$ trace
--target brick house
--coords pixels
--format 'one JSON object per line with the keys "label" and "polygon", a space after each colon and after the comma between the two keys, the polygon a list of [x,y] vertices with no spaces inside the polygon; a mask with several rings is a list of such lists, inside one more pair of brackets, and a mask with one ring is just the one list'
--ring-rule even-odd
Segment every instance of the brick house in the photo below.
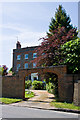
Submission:
{"label": "brick house", "polygon": [[[35,68],[36,67],[36,63],[32,62],[32,59],[33,61],[36,57],[37,59],[37,53],[34,51],[40,46],[35,46],[29,47],[21,48],[21,45],[19,41],[17,41],[16,45],[16,49],[13,49],[13,69],[12,69],[14,73],[17,73],[19,69],[20,67],[20,69],[24,69]],[[31,76],[26,76],[26,81],[28,79],[32,79],[32,82],[35,78],[35,80],[38,79],[38,74],[36,73],[32,73]]]}

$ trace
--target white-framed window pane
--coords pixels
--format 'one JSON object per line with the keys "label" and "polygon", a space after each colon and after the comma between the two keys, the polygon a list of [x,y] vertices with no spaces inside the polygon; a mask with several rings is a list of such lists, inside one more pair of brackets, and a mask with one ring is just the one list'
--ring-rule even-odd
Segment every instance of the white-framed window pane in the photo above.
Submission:
{"label": "white-framed window pane", "polygon": [[28,68],[28,63],[25,63],[25,68]]}
{"label": "white-framed window pane", "polygon": [[20,64],[17,64],[17,72],[19,70],[20,66]]}
{"label": "white-framed window pane", "polygon": [[33,53],[33,58],[37,58],[37,53]]}
{"label": "white-framed window pane", "polygon": [[36,63],[33,63],[33,68],[37,67],[36,66]]}
{"label": "white-framed window pane", "polygon": [[25,54],[25,59],[28,59],[28,54]]}
{"label": "white-framed window pane", "polygon": [[21,55],[17,55],[17,60],[20,60],[21,59]]}

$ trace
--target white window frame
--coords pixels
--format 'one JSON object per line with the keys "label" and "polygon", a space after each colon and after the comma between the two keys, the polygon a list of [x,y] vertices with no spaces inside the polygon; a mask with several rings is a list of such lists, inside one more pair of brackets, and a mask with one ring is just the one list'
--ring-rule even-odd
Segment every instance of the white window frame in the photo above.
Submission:
{"label": "white window frame", "polygon": [[[33,68],[36,68],[36,63],[33,63]],[[34,66],[34,64],[35,64],[35,65]]]}
{"label": "white window frame", "polygon": [[33,53],[33,58],[37,58],[37,53]]}
{"label": "white window frame", "polygon": [[28,63],[26,63],[24,65],[25,70],[26,69],[29,67],[27,66],[26,68],[26,64],[28,65]]}
{"label": "white window frame", "polygon": [[17,60],[20,60],[21,59],[21,55],[17,55]]}
{"label": "white window frame", "polygon": [[26,59],[28,59],[28,57],[27,58],[26,55],[29,56],[27,55],[29,54],[25,54],[25,60]]}

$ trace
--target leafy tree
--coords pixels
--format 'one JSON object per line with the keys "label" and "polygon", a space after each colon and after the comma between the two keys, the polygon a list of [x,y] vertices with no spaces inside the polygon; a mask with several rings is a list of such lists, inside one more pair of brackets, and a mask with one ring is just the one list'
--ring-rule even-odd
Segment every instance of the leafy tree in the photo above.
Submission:
{"label": "leafy tree", "polygon": [[[56,9],[57,11],[55,13],[55,18],[52,17],[49,27],[49,32],[47,33],[49,37],[50,36],[53,34],[54,34],[54,30],[59,27],[59,28],[64,27],[65,27],[66,32],[68,32],[72,29],[76,29],[71,25],[73,24],[70,24],[71,20],[69,16],[68,14],[67,16],[65,9],[63,9],[62,5],[59,5],[58,9]],[[78,33],[75,31],[74,37],[75,35],[74,39],[76,37]]]}
{"label": "leafy tree", "polygon": [[63,62],[64,60],[63,64],[66,64],[68,67],[68,72],[71,73],[79,73],[80,75],[80,38],[74,40],[72,40],[68,42],[66,42],[63,46],[62,44],[61,49],[62,53],[61,51],[63,58]]}
{"label": "leafy tree", "polygon": [[37,51],[39,56],[37,59],[34,60],[37,61],[37,66],[44,65],[42,66],[47,66],[58,65],[62,62],[61,59],[61,53],[60,49],[61,45],[62,45],[67,42],[67,40],[73,39],[74,38],[75,30],[76,29],[71,29],[68,33],[66,32],[65,27],[60,27],[62,28],[57,28],[54,30],[54,34],[53,35],[48,37],[48,36],[44,38],[41,39],[43,40],[41,44],[41,45],[38,49]]}
{"label": "leafy tree", "polygon": [[3,77],[4,76],[8,74],[7,70],[9,69],[5,66],[7,65],[4,65],[0,66],[0,73]]}

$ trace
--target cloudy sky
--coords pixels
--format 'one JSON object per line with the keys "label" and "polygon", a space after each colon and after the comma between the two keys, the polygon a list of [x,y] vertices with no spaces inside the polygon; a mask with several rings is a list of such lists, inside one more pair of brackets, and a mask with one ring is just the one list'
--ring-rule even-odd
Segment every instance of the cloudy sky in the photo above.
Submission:
{"label": "cloudy sky", "polygon": [[8,68],[11,68],[12,66],[13,48],[14,49],[16,48],[17,36],[18,38],[18,39],[21,43],[22,47],[32,46],[39,45],[41,41],[38,41],[40,37],[41,37],[45,36],[47,31],[48,31],[49,25],[52,17],[54,17],[56,9],[57,7],[58,9],[59,4],[62,4],[63,7],[66,11],[68,15],[70,15],[72,25],[78,27],[78,3],[76,2],[3,2],[1,3],[0,4],[0,39],[0,55],[2,59],[0,59],[0,64],[3,65],[3,64],[8,66]]}

